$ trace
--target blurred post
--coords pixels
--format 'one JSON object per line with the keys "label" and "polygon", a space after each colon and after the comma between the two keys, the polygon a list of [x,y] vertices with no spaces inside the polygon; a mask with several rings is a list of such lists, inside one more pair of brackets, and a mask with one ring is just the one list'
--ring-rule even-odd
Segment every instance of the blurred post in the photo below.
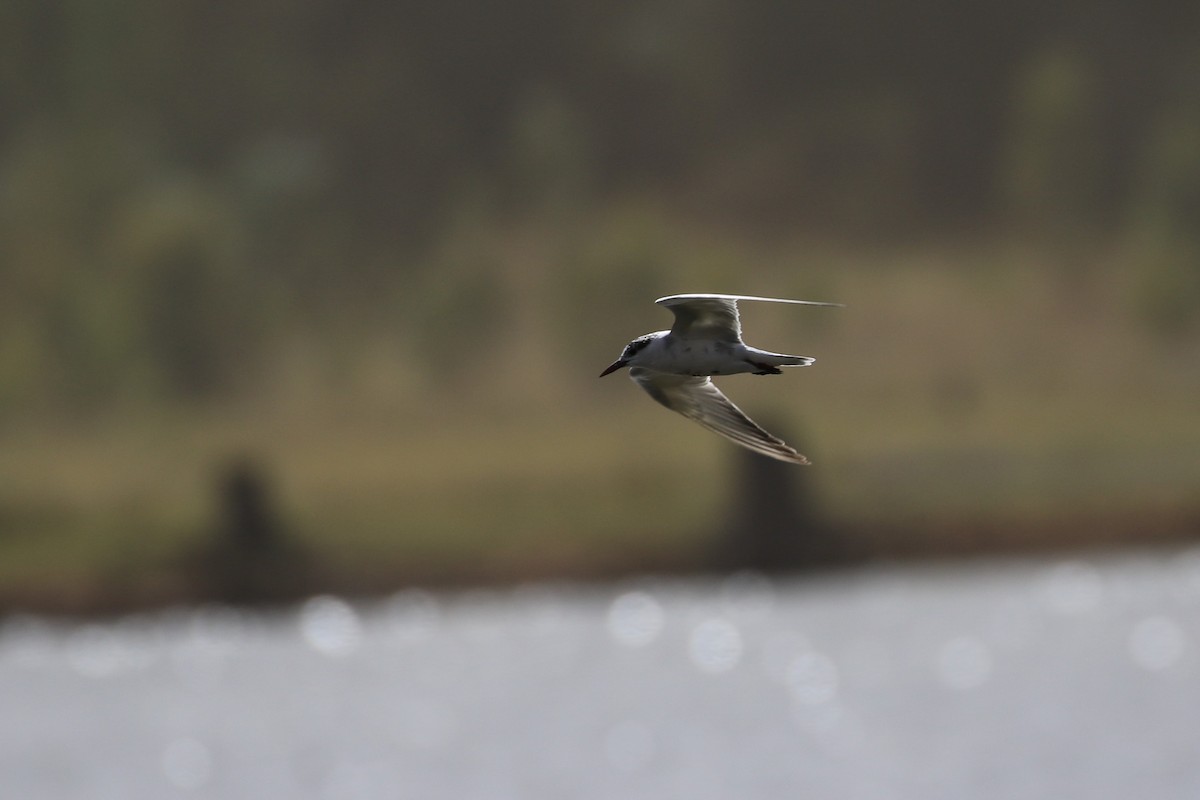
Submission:
{"label": "blurred post", "polygon": [[[742,448],[736,448],[733,475],[734,487],[730,509],[719,533],[716,553],[717,567],[721,569],[752,569],[764,571],[783,571],[823,566],[844,561],[848,555],[836,532],[820,519],[814,495],[812,467],[795,465],[775,460]],[[765,426],[795,445],[798,440],[775,421]]]}
{"label": "blurred post", "polygon": [[280,518],[273,504],[264,470],[249,458],[239,457],[223,464],[217,469],[217,521],[212,540],[205,545],[198,560],[198,579],[206,593],[226,602],[241,603],[289,600],[302,594],[310,584],[308,562],[300,549],[287,540]]}

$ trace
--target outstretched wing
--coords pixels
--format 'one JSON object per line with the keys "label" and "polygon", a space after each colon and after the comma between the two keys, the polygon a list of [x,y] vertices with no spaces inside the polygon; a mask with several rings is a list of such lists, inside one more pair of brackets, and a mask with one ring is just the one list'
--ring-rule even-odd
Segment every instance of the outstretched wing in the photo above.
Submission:
{"label": "outstretched wing", "polygon": [[731,342],[741,341],[741,332],[737,301],[745,300],[821,306],[839,306],[841,304],[752,296],[704,293],[677,294],[657,299],[656,302],[670,309],[675,314],[675,322],[671,330],[672,335],[685,339],[692,338],[703,338]]}
{"label": "outstretched wing", "polygon": [[706,377],[687,376],[662,372],[642,367],[632,367],[629,376],[657,402],[744,447],[771,458],[797,464],[809,464],[808,460],[784,442],[759,426],[735,405]]}

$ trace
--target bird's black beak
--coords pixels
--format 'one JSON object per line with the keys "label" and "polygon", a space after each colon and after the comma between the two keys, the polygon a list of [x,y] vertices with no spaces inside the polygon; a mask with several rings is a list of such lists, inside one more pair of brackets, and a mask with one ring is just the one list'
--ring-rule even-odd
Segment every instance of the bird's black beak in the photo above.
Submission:
{"label": "bird's black beak", "polygon": [[602,372],[600,373],[599,377],[603,377],[623,367],[627,366],[627,361],[623,359],[619,359],[610,365]]}

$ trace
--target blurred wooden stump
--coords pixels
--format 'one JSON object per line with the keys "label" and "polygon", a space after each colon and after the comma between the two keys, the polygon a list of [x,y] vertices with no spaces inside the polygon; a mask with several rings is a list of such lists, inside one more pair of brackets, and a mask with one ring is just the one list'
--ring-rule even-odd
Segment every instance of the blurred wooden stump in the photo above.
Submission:
{"label": "blurred wooden stump", "polygon": [[[733,465],[733,491],[729,511],[718,532],[716,551],[716,566],[720,569],[752,569],[764,571],[782,571],[824,566],[845,562],[850,557],[837,532],[820,517],[814,489],[814,472],[819,466],[802,466],[778,461],[738,447]],[[765,426],[804,453],[805,447],[800,439],[775,422],[768,422]]]}
{"label": "blurred wooden stump", "polygon": [[217,468],[215,485],[216,521],[206,542],[189,565],[204,595],[226,602],[243,603],[283,601],[305,594],[311,582],[310,560],[300,547],[290,540],[273,500],[264,468],[248,458],[238,457],[222,464]]}

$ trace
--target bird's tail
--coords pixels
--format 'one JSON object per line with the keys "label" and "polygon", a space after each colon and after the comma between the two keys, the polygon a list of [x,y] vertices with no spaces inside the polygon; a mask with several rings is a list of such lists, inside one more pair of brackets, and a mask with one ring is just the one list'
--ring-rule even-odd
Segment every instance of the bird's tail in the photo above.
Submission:
{"label": "bird's tail", "polygon": [[815,358],[804,356],[792,355],[776,353],[765,351],[755,350],[753,356],[756,362],[759,361],[778,367],[807,366],[815,362]]}

